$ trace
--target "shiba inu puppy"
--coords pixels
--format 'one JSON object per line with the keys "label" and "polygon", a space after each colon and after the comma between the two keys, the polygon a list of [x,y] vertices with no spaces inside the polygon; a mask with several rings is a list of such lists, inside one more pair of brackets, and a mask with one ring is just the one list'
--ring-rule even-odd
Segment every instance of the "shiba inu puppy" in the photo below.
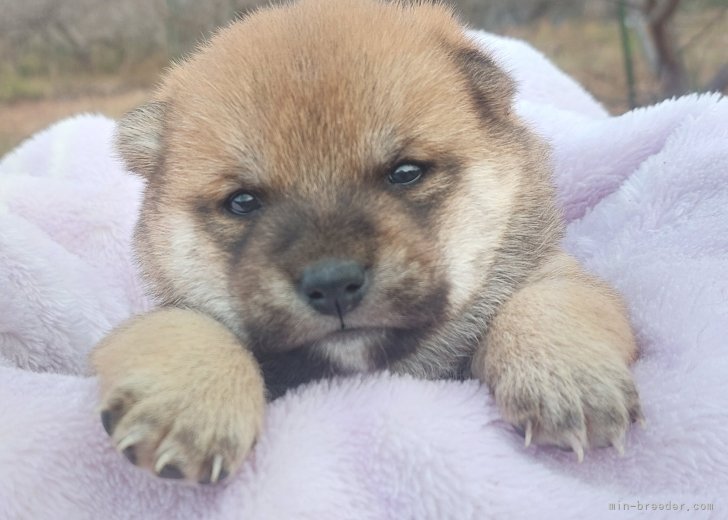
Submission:
{"label": "shiba inu puppy", "polygon": [[304,0],[293,5],[264,9],[226,28],[191,57],[168,72],[152,101],[127,115],[119,124],[117,147],[130,170],[146,178],[146,190],[134,244],[145,278],[163,306],[120,327],[100,343],[93,356],[102,391],[102,421],[117,448],[135,463],[163,476],[214,484],[238,467],[259,435],[266,401],[299,384],[325,376],[383,369],[424,378],[478,378],[488,386],[505,418],[524,433],[526,441],[572,448],[581,461],[585,448],[613,445],[621,451],[628,425],[642,415],[628,366],[637,351],[625,309],[617,294],[558,248],[563,225],[555,205],[547,147],[511,111],[514,85],[507,75],[469,39],[446,6],[421,3],[387,3],[374,0]]}

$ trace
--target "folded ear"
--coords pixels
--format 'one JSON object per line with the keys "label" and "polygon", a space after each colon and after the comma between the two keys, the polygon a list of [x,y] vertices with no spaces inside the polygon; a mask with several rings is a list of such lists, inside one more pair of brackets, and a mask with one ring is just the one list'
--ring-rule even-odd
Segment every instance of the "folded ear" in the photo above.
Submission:
{"label": "folded ear", "polygon": [[163,133],[166,109],[166,103],[154,100],[126,114],[118,123],[115,139],[116,148],[129,170],[145,177],[152,175],[158,168],[162,154]]}
{"label": "folded ear", "polygon": [[456,60],[461,69],[465,74],[470,87],[471,95],[482,117],[490,120],[506,118],[511,111],[516,89],[515,82],[496,63],[493,59],[484,52],[474,47],[465,47],[457,50],[455,54]]}

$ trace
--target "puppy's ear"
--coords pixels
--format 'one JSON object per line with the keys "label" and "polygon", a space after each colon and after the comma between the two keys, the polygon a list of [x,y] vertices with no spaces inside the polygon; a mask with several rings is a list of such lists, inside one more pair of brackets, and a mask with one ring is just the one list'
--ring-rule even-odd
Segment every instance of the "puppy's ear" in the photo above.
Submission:
{"label": "puppy's ear", "polygon": [[507,117],[511,111],[516,89],[515,83],[496,63],[489,55],[474,47],[459,48],[455,53],[455,58],[459,66],[465,75],[469,85],[471,96],[481,115],[488,120],[498,120]]}
{"label": "puppy's ear", "polygon": [[148,178],[157,170],[162,154],[163,131],[167,106],[165,102],[155,101],[146,104],[126,114],[118,123],[115,139],[116,148],[128,169],[135,173]]}

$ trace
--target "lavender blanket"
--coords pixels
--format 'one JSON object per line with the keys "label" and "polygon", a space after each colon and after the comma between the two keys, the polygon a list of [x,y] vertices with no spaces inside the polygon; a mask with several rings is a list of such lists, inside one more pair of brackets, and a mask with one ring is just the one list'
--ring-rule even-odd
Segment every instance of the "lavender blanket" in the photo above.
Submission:
{"label": "lavender blanket", "polygon": [[128,245],[142,185],[113,159],[110,142],[115,122],[95,115],[65,120],[32,138],[0,162],[0,519],[338,519],[624,518],[676,518],[674,509],[690,510],[690,518],[728,518],[728,237],[728,101],[715,95],[685,97],[611,118],[581,88],[526,44],[482,34],[476,35],[516,77],[521,86],[516,108],[522,116],[553,143],[556,180],[569,223],[565,246],[592,271],[613,283],[626,296],[642,352],[634,368],[648,427],[631,430],[623,459],[613,450],[591,451],[580,465],[572,454],[549,448],[524,448],[522,439],[501,419],[487,390],[475,382],[426,382],[384,374],[316,383],[293,392],[269,406],[264,434],[241,472],[219,487],[195,487],[157,479],[130,465],[113,450],[95,412],[95,380],[88,375],[87,353],[97,340],[118,322],[149,307],[133,268]]}

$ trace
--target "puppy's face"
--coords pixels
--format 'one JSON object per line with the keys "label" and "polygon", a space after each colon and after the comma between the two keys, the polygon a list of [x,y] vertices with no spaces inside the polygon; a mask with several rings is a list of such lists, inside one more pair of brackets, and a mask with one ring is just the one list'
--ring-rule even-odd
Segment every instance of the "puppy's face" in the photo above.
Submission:
{"label": "puppy's face", "polygon": [[258,352],[277,353],[304,349],[344,371],[373,369],[408,355],[423,341],[477,300],[517,202],[530,157],[528,137],[509,111],[512,85],[488,58],[477,52],[447,11],[439,6],[406,7],[367,0],[305,1],[290,7],[262,11],[222,31],[194,56],[168,73],[155,101],[128,115],[120,124],[119,148],[129,167],[147,178],[146,195],[136,237],[137,251],[148,280],[163,301],[191,306],[220,319]]}

